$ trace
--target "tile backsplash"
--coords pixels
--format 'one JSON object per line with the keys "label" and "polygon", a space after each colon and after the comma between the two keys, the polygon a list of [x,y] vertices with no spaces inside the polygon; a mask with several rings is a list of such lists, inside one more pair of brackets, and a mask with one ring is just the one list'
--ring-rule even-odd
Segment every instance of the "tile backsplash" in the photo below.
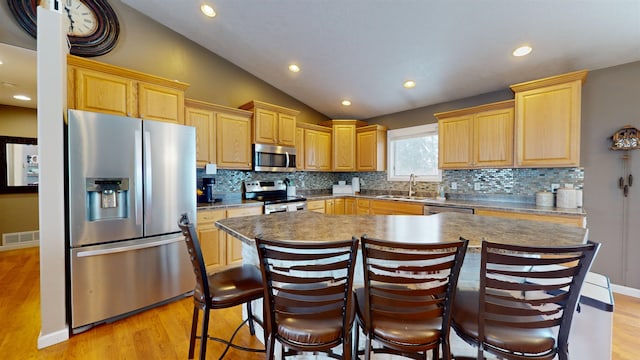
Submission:
{"label": "tile backsplash", "polygon": [[[535,202],[535,193],[544,189],[551,190],[551,184],[571,184],[582,188],[584,181],[584,168],[509,168],[502,169],[444,170],[442,183],[449,198],[460,198],[522,202]],[[199,185],[202,177],[214,177],[216,181],[215,191],[221,193],[237,193],[242,192],[242,182],[248,180],[281,180],[288,178],[297,186],[298,190],[304,192],[331,191],[332,185],[342,180],[350,184],[353,177],[359,177],[361,184],[361,192],[403,192],[408,190],[408,182],[387,181],[387,172],[355,172],[351,173],[311,172],[304,171],[291,173],[277,172],[262,172],[227,170],[218,170],[216,175],[207,175],[199,168],[197,172]],[[419,182],[416,188],[418,194],[424,196],[435,196],[440,183],[428,182]],[[456,183],[456,189],[453,189],[452,183]]]}

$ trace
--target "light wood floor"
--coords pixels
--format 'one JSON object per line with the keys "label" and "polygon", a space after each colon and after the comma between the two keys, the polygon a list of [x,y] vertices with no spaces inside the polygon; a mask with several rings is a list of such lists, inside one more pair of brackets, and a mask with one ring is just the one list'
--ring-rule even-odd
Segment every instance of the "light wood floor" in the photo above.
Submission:
{"label": "light wood floor", "polygon": [[[40,326],[39,266],[38,248],[0,252],[0,359],[80,359],[84,360],[101,359],[187,359],[188,343],[193,303],[190,297],[125,318],[110,324],[100,325],[80,334],[72,336],[68,341],[40,350],[36,347]],[[614,314],[613,347],[612,360],[636,360],[640,358],[640,342],[637,337],[640,332],[640,299],[615,294],[616,305]],[[237,307],[232,309],[214,311],[210,324],[214,336],[226,337],[240,321],[242,311]],[[230,360],[241,359],[251,360],[265,358],[264,354],[255,354],[231,350],[225,358]],[[237,338],[238,343],[246,346],[257,347],[262,346],[255,338],[251,337],[245,327]],[[217,359],[223,346],[215,342],[208,342],[207,359]]]}

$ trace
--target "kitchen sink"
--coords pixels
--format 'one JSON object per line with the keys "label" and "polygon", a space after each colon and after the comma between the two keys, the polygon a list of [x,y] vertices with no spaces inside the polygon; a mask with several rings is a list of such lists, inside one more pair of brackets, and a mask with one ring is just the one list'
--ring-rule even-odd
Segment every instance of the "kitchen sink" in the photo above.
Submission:
{"label": "kitchen sink", "polygon": [[399,195],[379,195],[375,197],[381,199],[391,199],[400,200],[413,201],[417,201],[434,200],[434,198],[428,197],[415,196]]}

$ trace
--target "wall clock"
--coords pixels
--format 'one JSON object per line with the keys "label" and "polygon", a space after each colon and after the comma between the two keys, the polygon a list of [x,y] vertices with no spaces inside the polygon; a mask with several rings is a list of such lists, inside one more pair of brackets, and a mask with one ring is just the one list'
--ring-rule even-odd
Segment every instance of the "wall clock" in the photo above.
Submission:
{"label": "wall clock", "polygon": [[[119,24],[116,14],[106,0],[61,0],[60,4],[66,25],[71,54],[88,57],[102,55],[112,50],[116,43],[119,35]],[[35,38],[37,33],[36,28],[36,9],[38,0],[8,0],[9,7],[20,26]]]}

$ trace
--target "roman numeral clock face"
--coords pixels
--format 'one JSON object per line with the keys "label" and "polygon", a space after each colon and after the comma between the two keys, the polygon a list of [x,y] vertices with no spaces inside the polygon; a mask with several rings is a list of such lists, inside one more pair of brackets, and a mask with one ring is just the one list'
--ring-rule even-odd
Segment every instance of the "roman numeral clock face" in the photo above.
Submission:
{"label": "roman numeral clock face", "polygon": [[[71,54],[88,57],[102,55],[112,50],[116,43],[119,33],[119,24],[116,14],[106,0],[61,0],[59,3],[62,16],[65,22],[65,26],[71,47],[70,50]],[[7,0],[11,12],[19,25],[35,38],[37,34],[36,13],[37,0]]]}
{"label": "roman numeral clock face", "polygon": [[95,32],[98,25],[97,15],[85,4],[78,0],[64,0],[64,10],[63,15],[68,29],[67,34],[71,36],[85,36],[90,35]]}

